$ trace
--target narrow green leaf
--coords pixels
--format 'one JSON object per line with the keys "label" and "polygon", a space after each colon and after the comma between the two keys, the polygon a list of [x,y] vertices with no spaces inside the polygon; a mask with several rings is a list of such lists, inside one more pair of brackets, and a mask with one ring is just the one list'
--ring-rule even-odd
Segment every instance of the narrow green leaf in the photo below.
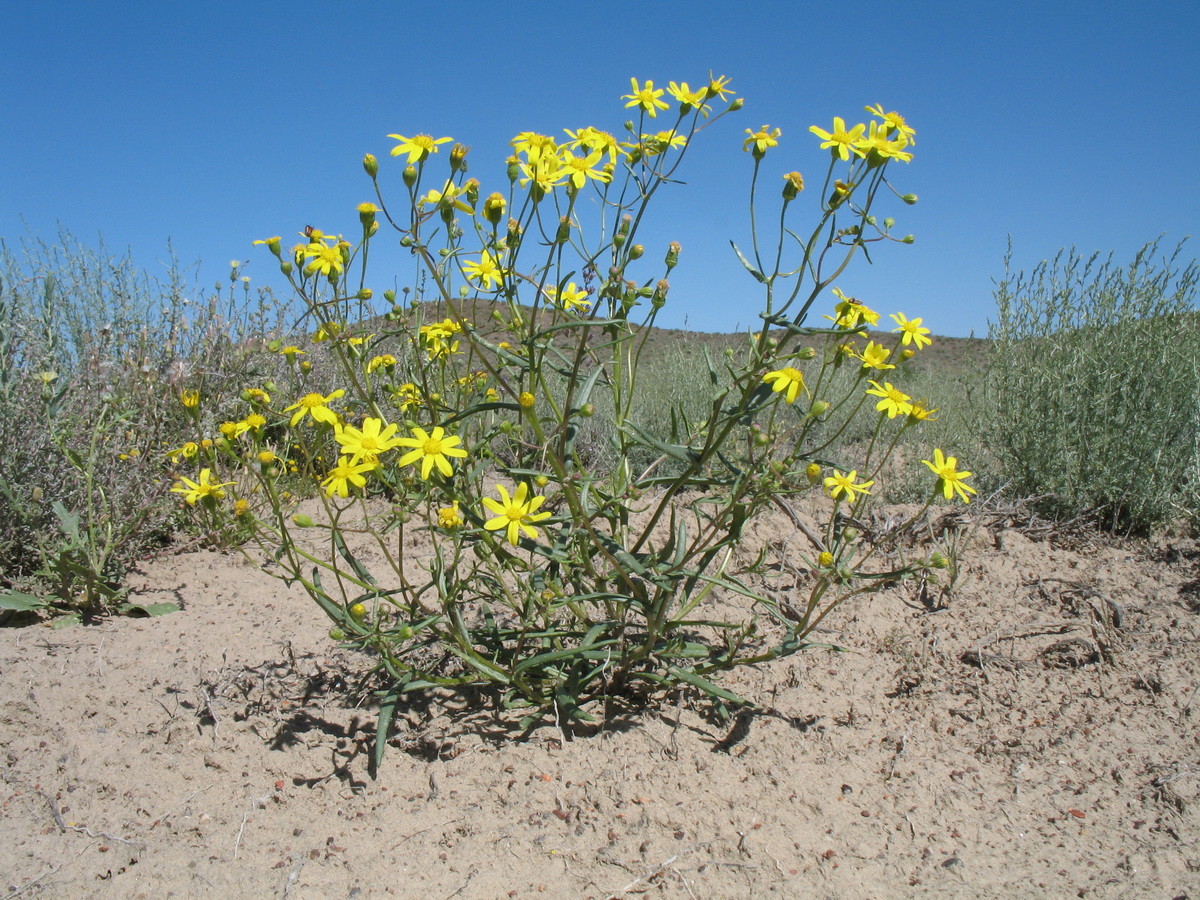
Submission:
{"label": "narrow green leaf", "polygon": [[750,274],[760,283],[766,283],[766,279],[762,273],[751,264],[742,253],[735,243],[731,239],[730,244],[739,259]]}

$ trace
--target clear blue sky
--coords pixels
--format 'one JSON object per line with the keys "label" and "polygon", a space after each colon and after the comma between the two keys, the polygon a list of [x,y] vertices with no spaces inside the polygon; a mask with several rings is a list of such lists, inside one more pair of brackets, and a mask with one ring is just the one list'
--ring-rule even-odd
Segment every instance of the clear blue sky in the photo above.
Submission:
{"label": "clear blue sky", "polygon": [[[184,264],[200,262],[201,284],[209,288],[240,257],[257,283],[279,284],[273,260],[250,241],[280,233],[288,244],[304,224],[354,234],[356,203],[373,198],[359,162],[366,151],[380,156],[385,184],[401,185],[387,133],[449,135],[473,147],[470,172],[488,189],[503,189],[503,159],[515,132],[592,125],[618,132],[630,78],[700,82],[709,71],[729,76],[746,109],[703,134],[648,237],[681,241],[684,251],[661,324],[719,331],[754,324],[759,294],[728,248],[728,240],[746,241],[745,199],[751,158],[740,150],[744,129],[767,123],[783,132],[764,172],[801,171],[818,184],[828,159],[807,126],[864,119],[867,103],[900,111],[917,130],[916,158],[892,174],[897,187],[921,195],[917,207],[895,206],[898,233],[915,233],[916,245],[881,248],[872,267],[856,263],[840,284],[880,311],[920,315],[940,335],[983,334],[994,311],[991,290],[1011,233],[1016,266],[1029,268],[1064,245],[1115,252],[1122,263],[1143,243],[1165,232],[1167,245],[1200,230],[1200,169],[1188,154],[1200,145],[1200,2],[857,3],[611,2],[596,4],[461,2],[456,3],[46,2],[8,4],[0,72],[6,88],[0,142],[0,235],[12,243],[27,231],[53,240],[59,223],[90,244],[98,237],[159,273],[168,238]],[[373,268],[377,286],[392,284],[387,266]]]}

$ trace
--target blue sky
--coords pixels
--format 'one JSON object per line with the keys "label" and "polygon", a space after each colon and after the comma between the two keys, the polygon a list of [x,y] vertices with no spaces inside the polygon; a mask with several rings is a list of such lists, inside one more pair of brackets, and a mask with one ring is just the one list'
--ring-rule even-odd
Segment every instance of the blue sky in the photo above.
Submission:
{"label": "blue sky", "polygon": [[[727,244],[747,240],[746,194],[752,161],[741,150],[743,130],[768,123],[783,135],[764,165],[773,178],[795,168],[819,184],[828,159],[807,127],[839,116],[859,122],[868,103],[900,111],[918,131],[914,162],[891,175],[898,188],[921,195],[918,206],[884,208],[917,243],[880,248],[873,267],[857,261],[839,284],[883,313],[900,310],[946,335],[984,334],[995,309],[991,293],[1011,234],[1015,266],[1028,269],[1063,246],[1115,252],[1121,263],[1162,232],[1169,247],[1200,226],[1200,176],[1186,151],[1200,147],[1199,3],[1192,2],[828,3],[611,2],[578,7],[536,2],[383,3],[45,2],[9,5],[0,68],[6,92],[0,143],[0,235],[11,244],[29,232],[52,241],[60,223],[88,244],[99,237],[155,274],[162,274],[168,238],[183,264],[197,263],[204,290],[228,273],[229,259],[248,259],[255,283],[280,284],[274,261],[250,241],[315,225],[331,232],[357,232],[356,203],[373,198],[359,162],[366,151],[380,156],[383,183],[401,187],[388,133],[449,135],[472,146],[470,173],[488,190],[504,188],[503,161],[513,134],[587,125],[620,131],[630,78],[700,82],[711,71],[728,76],[746,108],[703,134],[647,234],[647,259],[662,259],[653,241],[678,240],[685,248],[660,325],[726,331],[755,324],[759,295]],[[403,270],[376,252],[373,279],[384,288]]]}

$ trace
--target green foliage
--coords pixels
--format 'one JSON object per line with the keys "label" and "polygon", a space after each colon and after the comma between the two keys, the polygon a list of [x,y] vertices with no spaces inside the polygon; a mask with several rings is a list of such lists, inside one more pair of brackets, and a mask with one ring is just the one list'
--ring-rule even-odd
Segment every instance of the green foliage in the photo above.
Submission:
{"label": "green foliage", "polygon": [[51,615],[84,618],[115,612],[141,614],[153,611],[128,604],[122,584],[127,566],[167,540],[180,517],[176,505],[168,500],[170,451],[191,425],[178,392],[193,383],[204,388],[215,408],[230,401],[224,396],[229,379],[244,383],[247,354],[237,348],[267,323],[272,305],[267,295],[251,303],[247,289],[236,305],[231,282],[227,305],[218,292],[205,302],[193,302],[179,266],[172,265],[164,281],[149,278],[130,258],[87,247],[63,231],[54,245],[28,238],[17,249],[0,243],[0,438],[6,450],[0,459],[0,582],[11,596],[38,597],[37,608]]}
{"label": "green foliage", "polygon": [[1200,417],[1200,331],[1194,306],[1199,271],[1195,261],[1182,265],[1182,241],[1169,256],[1158,257],[1158,241],[1145,245],[1126,268],[1096,254],[1086,260],[1072,249],[1038,265],[1028,274],[1011,270],[1011,250],[997,291],[998,319],[991,329],[993,344],[988,370],[994,413],[987,432],[1004,474],[1018,494],[1037,497],[1052,514],[1070,516],[1086,510],[1098,511],[1112,529],[1146,531],[1182,518],[1198,519],[1197,488]]}
{"label": "green foliage", "polygon": [[[288,356],[289,369],[272,398],[256,397],[192,463],[201,471],[178,488],[207,530],[239,520],[254,529],[264,570],[304,588],[334,623],[333,636],[376,654],[388,686],[380,694],[380,736],[403,692],[490,685],[506,706],[567,722],[594,718],[599,701],[690,686],[724,709],[744,702],[718,683],[722,674],[817,646],[812,632],[845,599],[909,577],[935,578],[935,560],[909,555],[898,537],[912,521],[867,537],[858,523],[903,434],[921,426],[930,408],[892,386],[927,339],[920,321],[894,317],[900,328],[881,342],[865,334],[879,314],[836,290],[835,281],[854,257],[900,239],[872,210],[893,192],[885,174],[895,161],[907,161],[910,131],[898,115],[870,108],[879,121],[830,136],[824,182],[809,203],[798,173],[765,175],[780,133],[764,126],[743,142],[750,186],[750,240],[735,252],[762,296],[760,328],[726,348],[652,345],[681,247],[648,250],[638,242],[657,192],[675,184],[691,143],[742,105],[725,102],[725,79],[713,79],[697,92],[671,85],[680,103],[646,135],[653,85],[624,98],[639,108],[622,141],[588,127],[565,141],[523,132],[490,195],[467,172],[467,147],[450,147],[448,171],[431,136],[399,137],[397,173],[385,176],[373,155],[363,161],[378,202],[359,204],[355,239],[308,228],[305,242],[286,250],[278,237],[262,240],[303,302],[316,336]],[[743,543],[762,512],[824,488],[823,519],[815,530],[796,520],[806,543],[783,550]],[[383,316],[372,310],[368,249],[385,228],[393,229],[415,264],[402,300],[385,290]],[[938,451],[934,476],[921,466],[927,505],[940,490],[968,495],[967,476]],[[290,479],[319,486],[319,509],[299,509]],[[784,570],[797,574],[787,599],[768,585]],[[398,174],[400,199],[389,207],[381,182]],[[798,235],[791,220],[806,206],[816,223]],[[806,324],[819,299],[828,321]],[[319,347],[327,364],[305,367]]]}

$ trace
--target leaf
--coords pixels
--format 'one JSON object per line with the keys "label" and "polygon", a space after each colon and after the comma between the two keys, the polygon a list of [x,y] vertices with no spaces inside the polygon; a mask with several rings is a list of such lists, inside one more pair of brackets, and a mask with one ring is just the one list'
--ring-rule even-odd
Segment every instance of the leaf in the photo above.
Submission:
{"label": "leaf", "polygon": [[754,267],[745,257],[735,243],[731,239],[730,243],[742,264],[753,277],[760,283],[766,284],[766,279],[761,272]]}
{"label": "leaf", "polygon": [[157,617],[180,611],[181,607],[171,602],[150,603],[144,604],[127,602],[118,607],[123,614],[136,616],[139,614],[146,617]]}
{"label": "leaf", "polygon": [[387,749],[387,740],[393,717],[399,698],[399,693],[393,691],[386,694],[381,703],[377,721],[377,725],[375,737],[371,752],[369,772],[372,779],[377,779],[379,766]]}
{"label": "leaf", "polygon": [[46,601],[36,596],[15,591],[0,592],[0,610],[21,611],[33,611],[47,607]]}

